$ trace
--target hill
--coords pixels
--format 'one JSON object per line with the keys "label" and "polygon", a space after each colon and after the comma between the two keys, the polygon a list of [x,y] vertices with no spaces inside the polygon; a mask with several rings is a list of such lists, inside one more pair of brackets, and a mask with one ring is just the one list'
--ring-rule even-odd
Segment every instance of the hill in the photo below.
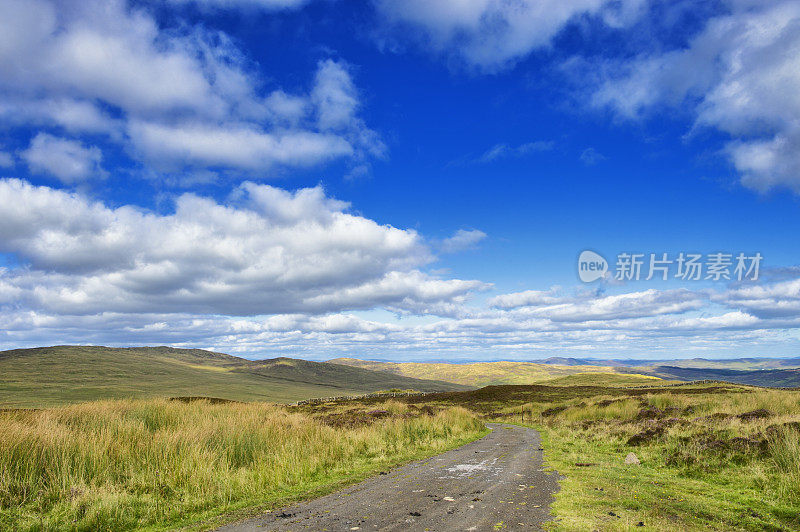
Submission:
{"label": "hill", "polygon": [[723,359],[713,360],[701,358],[694,358],[692,359],[663,361],[651,365],[670,366],[689,368],[720,369],[741,370],[782,369],[800,368],[800,358],[751,358]]}
{"label": "hill", "polygon": [[653,375],[667,379],[675,379],[684,381],[707,380],[718,380],[741,384],[774,387],[800,387],[800,369],[779,369],[745,370],[666,366],[657,366],[643,370]]}
{"label": "hill", "polygon": [[331,363],[390,373],[407,377],[426,379],[436,379],[468,386],[477,387],[492,385],[529,384],[541,382],[558,377],[583,373],[611,373],[615,370],[611,366],[572,365],[562,365],[526,362],[501,361],[497,362],[481,362],[460,364],[446,363],[429,363],[407,362],[401,363],[370,361],[347,358],[339,358],[327,361]]}
{"label": "hill", "polygon": [[606,386],[610,387],[627,386],[655,386],[680,382],[676,380],[672,381],[662,380],[661,378],[651,375],[619,373],[607,373],[596,372],[592,373],[579,373],[558,377],[541,382],[541,384],[549,386]]}
{"label": "hill", "polygon": [[241,401],[263,401],[290,402],[306,398],[358,394],[390,389],[412,389],[422,391],[445,391],[465,388],[451,383],[418,379],[340,365],[283,358],[255,361],[219,353],[195,349],[179,349],[164,347],[120,348],[77,346],[58,346],[54,347],[0,351],[0,407],[39,407],[106,398],[131,398],[193,396],[209,396]]}

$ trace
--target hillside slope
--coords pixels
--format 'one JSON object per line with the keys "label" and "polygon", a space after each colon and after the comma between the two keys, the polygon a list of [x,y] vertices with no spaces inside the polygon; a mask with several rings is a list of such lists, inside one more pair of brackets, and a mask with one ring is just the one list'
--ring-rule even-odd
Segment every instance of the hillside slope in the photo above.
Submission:
{"label": "hillside slope", "polygon": [[565,366],[541,363],[504,361],[496,362],[483,362],[459,364],[447,363],[425,363],[407,362],[401,363],[370,361],[348,358],[337,358],[327,362],[377,371],[382,371],[408,377],[427,379],[436,379],[476,387],[492,385],[539,383],[553,378],[582,373],[611,373],[615,370],[608,366],[575,365]]}
{"label": "hillside slope", "polygon": [[395,388],[425,391],[443,391],[464,389],[451,383],[423,380],[339,365],[284,358],[252,361],[224,354],[194,349],[177,349],[164,347],[118,348],[77,346],[59,346],[54,347],[0,351],[0,407],[38,407],[105,398],[196,396],[210,396],[242,401],[264,401],[289,402],[312,397],[359,394]]}

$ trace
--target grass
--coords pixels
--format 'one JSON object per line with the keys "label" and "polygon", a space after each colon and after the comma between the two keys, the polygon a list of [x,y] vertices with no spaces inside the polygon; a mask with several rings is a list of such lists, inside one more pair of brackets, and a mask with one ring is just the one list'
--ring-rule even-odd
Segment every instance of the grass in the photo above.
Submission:
{"label": "grass", "polygon": [[[108,400],[35,411],[0,411],[0,530],[95,530],[170,529],[181,526],[203,527],[220,522],[220,516],[242,515],[313,494],[324,492],[395,464],[446,450],[482,435],[485,429],[475,416],[460,407],[428,413],[398,402],[383,403],[371,409],[329,407],[324,415],[314,415],[295,409],[266,404],[183,402],[163,400]],[[348,417],[356,421],[342,423]]]}
{"label": "grass", "polygon": [[[559,530],[691,530],[800,530],[800,391],[740,390],[681,395],[653,393],[635,397],[603,396],[570,400],[558,405],[567,409],[547,415],[535,405],[531,405],[533,417],[542,435],[548,464],[565,476],[552,509],[557,519],[552,528]],[[631,451],[639,458],[641,465],[626,465],[624,459]]]}
{"label": "grass", "polygon": [[[470,409],[484,419],[521,424],[522,411],[527,425],[538,429],[542,436],[546,463],[564,476],[552,510],[555,519],[550,526],[555,530],[645,530],[656,531],[715,530],[800,530],[800,391],[764,389],[732,384],[637,385],[627,388],[598,373],[593,386],[585,385],[581,375],[557,380],[560,384],[572,381],[580,385],[493,386],[477,390],[401,399],[411,405],[440,408],[457,404]],[[625,458],[632,451],[641,462],[638,466],[625,464]]]}
{"label": "grass", "polygon": [[203,395],[241,401],[261,401],[288,402],[315,397],[354,395],[393,388],[423,391],[464,389],[451,383],[426,381],[338,365],[283,358],[255,361],[207,351],[160,347],[146,348],[116,348],[81,346],[61,346],[0,352],[0,407],[47,407],[101,399],[146,398],[197,395],[200,389]]}

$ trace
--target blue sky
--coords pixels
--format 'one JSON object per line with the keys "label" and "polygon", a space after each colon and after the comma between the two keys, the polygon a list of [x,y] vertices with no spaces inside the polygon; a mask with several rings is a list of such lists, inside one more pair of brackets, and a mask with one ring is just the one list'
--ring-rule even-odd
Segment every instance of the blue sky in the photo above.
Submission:
{"label": "blue sky", "polygon": [[[418,0],[190,0],[86,2],[0,0],[0,289],[0,348],[73,343],[116,345],[163,344],[209,348],[248,356],[355,357],[406,360],[536,359],[551,356],[648,358],[798,355],[800,316],[800,260],[796,239],[800,225],[800,10],[796,2],[732,0],[715,2],[443,0],[435,4]],[[762,254],[758,279],[687,280],[614,280],[615,257],[620,253]],[[577,277],[577,256],[589,248],[609,261],[609,277],[586,285]]]}

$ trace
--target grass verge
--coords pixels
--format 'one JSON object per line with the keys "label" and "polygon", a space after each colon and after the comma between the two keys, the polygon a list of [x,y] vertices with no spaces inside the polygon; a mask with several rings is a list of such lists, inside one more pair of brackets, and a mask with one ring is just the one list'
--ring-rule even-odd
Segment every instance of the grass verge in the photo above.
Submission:
{"label": "grass verge", "polygon": [[[650,394],[636,397],[594,397],[590,400],[575,399],[532,413],[542,421],[533,425],[542,435],[547,464],[564,476],[552,510],[556,518],[552,525],[554,530],[642,530],[665,531],[706,530],[800,530],[800,391],[749,390],[744,392],[683,395]],[[632,451],[641,464],[625,464],[625,458]]]}

